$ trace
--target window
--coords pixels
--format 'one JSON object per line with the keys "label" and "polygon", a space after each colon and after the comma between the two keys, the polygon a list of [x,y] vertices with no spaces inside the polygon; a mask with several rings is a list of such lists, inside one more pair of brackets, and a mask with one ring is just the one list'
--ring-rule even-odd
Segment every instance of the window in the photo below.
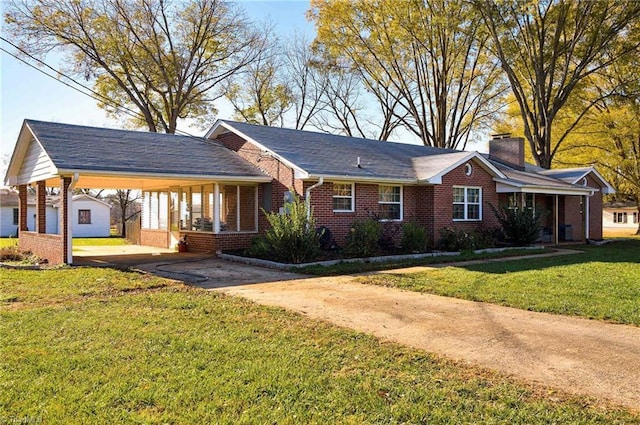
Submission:
{"label": "window", "polygon": [[166,230],[168,223],[169,203],[168,192],[157,192],[143,192],[143,196],[141,216],[142,220],[141,224],[143,229],[159,229]]}
{"label": "window", "polygon": [[18,225],[19,223],[19,209],[17,208],[13,208],[13,225]]}
{"label": "window", "polygon": [[627,223],[627,212],[614,212],[613,215],[614,223]]}
{"label": "window", "polygon": [[534,209],[535,205],[535,194],[529,193],[524,193],[523,196],[523,204],[525,209]]}
{"label": "window", "polygon": [[638,214],[637,212],[633,212],[632,220],[633,220],[632,222],[636,224],[638,223]]}
{"label": "window", "polygon": [[471,176],[473,172],[473,168],[471,164],[470,163],[466,163],[464,166],[464,171],[466,176]]}
{"label": "window", "polygon": [[453,220],[481,220],[481,188],[467,187],[453,187]]}
{"label": "window", "polygon": [[379,185],[379,202],[380,220],[402,220],[402,186],[393,186]]}
{"label": "window", "polygon": [[82,209],[78,210],[78,224],[91,224],[91,210],[85,209]]}
{"label": "window", "polygon": [[333,183],[333,212],[354,212],[354,183]]}

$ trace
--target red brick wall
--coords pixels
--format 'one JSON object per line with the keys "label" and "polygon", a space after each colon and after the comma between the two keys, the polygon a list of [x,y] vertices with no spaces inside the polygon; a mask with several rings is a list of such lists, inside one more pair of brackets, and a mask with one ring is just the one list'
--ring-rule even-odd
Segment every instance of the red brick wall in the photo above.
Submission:
{"label": "red brick wall", "polygon": [[49,264],[54,265],[66,263],[66,257],[64,251],[64,241],[62,235],[44,234],[40,234],[36,232],[20,231],[19,234],[19,246],[21,250],[30,251],[40,258],[47,259]]}
{"label": "red brick wall", "polygon": [[[472,174],[469,176],[465,175],[464,164],[447,173],[442,180],[442,184],[433,186],[431,199],[432,205],[430,211],[433,217],[431,232],[434,237],[434,244],[440,239],[440,229],[448,227],[471,230],[484,228],[489,229],[501,227],[490,206],[490,205],[499,206],[499,197],[496,191],[496,184],[493,180],[493,176],[483,169],[478,163],[474,161]],[[453,186],[482,187],[482,221],[453,221]]]}
{"label": "red brick wall", "polygon": [[181,232],[180,237],[186,236],[186,240],[188,244],[187,251],[197,253],[215,253],[218,251],[245,249],[251,245],[251,239],[257,235],[253,232],[231,233],[222,233],[218,234],[199,232]]}
{"label": "red brick wall", "polygon": [[[582,196],[572,196],[568,195],[566,196],[561,196],[560,200],[561,206],[561,212],[559,222],[559,226],[568,225],[572,227],[571,238],[566,240],[578,241],[583,239],[583,215]],[[562,240],[562,232],[560,232],[560,240]]]}
{"label": "red brick wall", "polygon": [[598,240],[602,239],[603,235],[603,195],[600,186],[592,176],[588,176],[587,181],[587,186],[599,189],[594,195],[588,198],[589,206],[589,233],[588,238]]}
{"label": "red brick wall", "polygon": [[[303,192],[302,181],[294,179],[295,173],[292,169],[280,161],[270,156],[263,153],[259,148],[236,135],[232,133],[226,133],[219,136],[217,140],[224,144],[228,148],[237,152],[240,156],[249,161],[274,179],[272,183],[272,211],[278,211],[284,204],[284,193],[292,189],[296,192],[298,196],[303,197]],[[261,217],[259,224],[261,230],[265,229],[267,225],[267,220]]]}
{"label": "red brick wall", "polygon": [[147,229],[140,229],[140,245],[157,247],[164,248],[168,247],[169,234],[167,230]]}

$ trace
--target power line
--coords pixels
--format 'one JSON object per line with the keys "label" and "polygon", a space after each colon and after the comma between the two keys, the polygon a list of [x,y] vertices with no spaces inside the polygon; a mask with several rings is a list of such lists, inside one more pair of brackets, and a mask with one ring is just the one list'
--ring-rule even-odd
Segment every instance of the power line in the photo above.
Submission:
{"label": "power line", "polygon": [[2,47],[0,49],[1,50],[14,58],[47,76],[67,86],[80,93],[100,102],[110,103],[110,105],[123,110],[123,112],[135,118],[144,118],[140,113],[124,106],[80,83],[73,78],[54,68],[45,62],[35,57],[2,36],[0,39],[18,50],[26,56],[65,78],[71,81],[75,84],[94,94],[87,93],[72,85],[44,71],[40,68]]}
{"label": "power line", "polygon": [[[13,47],[26,56],[49,69],[59,75],[71,81],[75,84],[90,92],[90,94],[48,73],[26,60],[0,46],[0,50],[6,53],[15,59],[27,65],[48,77],[53,79],[78,92],[99,102],[107,103],[129,116],[139,119],[145,119],[144,115],[123,105],[104,95],[81,83],[38,58],[35,57],[18,46],[0,35],[0,39]],[[193,138],[202,139],[202,137],[196,136],[181,130],[175,129],[176,133]]]}

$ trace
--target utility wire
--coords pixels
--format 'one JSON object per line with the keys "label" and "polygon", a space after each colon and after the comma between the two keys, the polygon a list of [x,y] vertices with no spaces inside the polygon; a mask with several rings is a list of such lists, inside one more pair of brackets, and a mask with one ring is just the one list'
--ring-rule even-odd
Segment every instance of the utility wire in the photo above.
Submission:
{"label": "utility wire", "polygon": [[[0,39],[13,47],[29,58],[49,69],[59,75],[90,92],[88,93],[48,73],[26,60],[0,46],[0,50],[19,61],[34,69],[48,77],[53,79],[76,91],[97,101],[109,104],[129,116],[139,119],[145,119],[142,114],[123,105],[118,103],[112,99],[103,95],[88,87],[43,61],[35,57],[15,44],[0,35]],[[203,138],[181,130],[176,129],[176,133],[200,140]]]}

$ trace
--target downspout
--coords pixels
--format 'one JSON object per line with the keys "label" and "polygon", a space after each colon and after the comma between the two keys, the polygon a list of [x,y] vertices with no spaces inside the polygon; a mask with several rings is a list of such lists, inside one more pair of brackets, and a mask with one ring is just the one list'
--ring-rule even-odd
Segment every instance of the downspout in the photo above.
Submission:
{"label": "downspout", "polygon": [[318,182],[315,184],[311,186],[306,189],[305,196],[306,212],[307,220],[309,220],[311,216],[311,190],[312,190],[323,185],[324,181],[323,182],[323,177],[320,177]]}
{"label": "downspout", "polygon": [[73,219],[72,208],[73,204],[72,197],[73,190],[79,178],[79,173],[75,172],[73,175],[67,191],[67,202],[64,207],[67,213],[67,224],[66,222],[67,230],[67,250],[68,248],[67,257],[67,264],[73,264],[72,243],[72,229]]}

